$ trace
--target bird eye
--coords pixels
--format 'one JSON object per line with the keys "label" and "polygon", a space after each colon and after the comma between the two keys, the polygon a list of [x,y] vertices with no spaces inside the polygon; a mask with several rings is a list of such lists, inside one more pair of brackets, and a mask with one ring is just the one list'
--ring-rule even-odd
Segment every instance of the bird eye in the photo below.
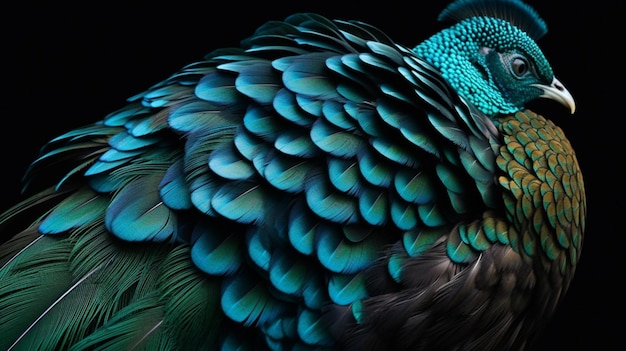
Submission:
{"label": "bird eye", "polygon": [[528,70],[528,65],[526,61],[524,59],[517,57],[512,60],[511,65],[512,72],[517,76],[520,77],[524,75]]}

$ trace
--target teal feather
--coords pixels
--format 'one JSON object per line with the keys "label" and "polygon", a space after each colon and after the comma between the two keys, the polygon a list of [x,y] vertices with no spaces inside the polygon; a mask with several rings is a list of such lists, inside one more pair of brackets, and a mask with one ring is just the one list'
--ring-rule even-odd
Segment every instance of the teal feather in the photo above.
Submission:
{"label": "teal feather", "polygon": [[216,149],[209,155],[208,166],[214,173],[224,178],[232,180],[244,180],[250,178],[255,174],[255,170],[251,164],[246,159],[242,158],[232,144],[228,144]]}
{"label": "teal feather", "polygon": [[[33,337],[33,326],[32,321],[46,316],[45,312],[49,306],[58,306],[58,297],[72,286],[72,275],[67,271],[68,262],[63,258],[70,249],[51,238],[37,235],[36,229],[23,232],[25,239],[18,236],[13,240],[25,240],[28,245],[24,249],[23,254],[14,256],[7,262],[3,262],[3,268],[0,274],[0,293],[4,296],[3,301],[6,305],[0,314],[3,336],[0,340],[0,346],[4,349],[8,349],[16,344],[37,347],[37,338]],[[42,345],[49,348],[59,341],[52,338],[45,338],[38,341]],[[49,265],[45,274],[41,274],[37,267],[45,264]],[[56,309],[49,310],[48,316],[58,313]],[[47,285],[49,289],[42,289],[43,284]],[[8,284],[13,281],[20,284]],[[26,318],[14,318],[21,315]],[[43,249],[44,254],[37,251]],[[33,264],[33,260],[38,264]]]}
{"label": "teal feather", "polygon": [[326,281],[321,279],[317,276],[310,276],[307,281],[307,283],[302,291],[302,296],[304,303],[306,307],[315,310],[319,310],[323,308],[327,303],[329,299],[328,293],[325,288],[326,286]]}
{"label": "teal feather", "polygon": [[281,255],[271,260],[269,270],[269,278],[272,285],[280,291],[284,293],[293,295],[300,294],[308,280],[309,273],[305,262],[297,259],[298,258],[285,255]]}
{"label": "teal feather", "polygon": [[316,119],[302,109],[298,102],[297,95],[294,94],[286,89],[281,89],[276,95],[273,102],[273,107],[278,114],[297,125],[305,127],[310,127]]}
{"label": "teal feather", "polygon": [[206,101],[220,105],[234,104],[240,100],[241,96],[235,86],[234,77],[228,74],[220,72],[214,72],[216,73],[205,75],[199,82],[195,89],[195,95],[199,98]]}
{"label": "teal feather", "polygon": [[113,198],[104,218],[107,229],[121,239],[131,241],[160,241],[171,240],[176,236],[178,229],[178,222],[176,214],[169,208],[167,208],[160,198],[158,190],[158,184],[162,178],[156,176],[145,176],[122,188]]}
{"label": "teal feather", "polygon": [[123,159],[119,160],[110,162],[106,161],[99,161],[90,166],[84,173],[86,176],[90,176],[98,174],[104,174],[130,162],[130,159]]}
{"label": "teal feather", "polygon": [[339,158],[330,158],[328,161],[328,168],[329,180],[336,189],[344,193],[355,194],[359,192],[361,187],[360,180],[360,174],[357,162],[352,161]]}
{"label": "teal feather", "polygon": [[308,309],[305,309],[300,312],[297,325],[298,336],[307,344],[312,345],[329,346],[330,335],[325,327],[325,322],[321,315]]}
{"label": "teal feather", "polygon": [[441,163],[436,165],[436,172],[442,184],[449,190],[455,193],[459,194],[467,191],[466,186],[459,172],[451,166],[444,163]]}
{"label": "teal feather", "polygon": [[418,129],[414,129],[403,127],[401,130],[402,134],[407,140],[411,142],[422,150],[427,152],[437,157],[438,158],[442,158],[442,153],[439,144],[431,133],[427,131],[423,131]]}
{"label": "teal feather", "polygon": [[432,203],[436,198],[434,182],[431,175],[424,171],[411,171],[404,169],[397,171],[394,181],[395,188],[398,194],[406,201],[421,204]]}
{"label": "teal feather", "polygon": [[276,73],[268,62],[262,62],[257,64],[246,65],[245,69],[239,71],[239,74],[235,81],[235,85],[238,91],[263,105],[270,105],[277,91],[281,89],[282,85]]}
{"label": "teal feather", "polygon": [[363,140],[358,136],[335,127],[327,123],[322,120],[318,120],[312,127],[310,133],[311,139],[315,145],[324,151],[335,156],[342,157],[352,157],[357,155],[359,149],[363,147]]}
{"label": "teal feather", "polygon": [[243,124],[248,131],[253,134],[266,141],[274,141],[284,126],[276,120],[272,114],[266,110],[256,106],[251,106],[246,112],[243,119]]}
{"label": "teal feather", "polygon": [[363,37],[369,35],[361,26],[355,25],[349,21],[336,20],[336,24],[337,23],[341,24],[341,35],[348,41],[354,44],[359,47],[364,47],[368,40]]}
{"label": "teal feather", "polygon": [[123,151],[115,149],[109,149],[101,155],[98,159],[101,162],[108,163],[112,163],[120,161],[126,161],[133,158],[138,155],[139,155],[144,151],[140,150]]}
{"label": "teal feather", "polygon": [[309,179],[306,184],[305,192],[306,196],[306,200],[309,207],[313,212],[321,217],[336,223],[353,223],[358,221],[358,200],[343,193],[336,192],[329,183],[318,176]]}
{"label": "teal feather", "polygon": [[386,188],[390,186],[393,181],[393,174],[394,174],[392,166],[384,159],[373,153],[362,153],[358,160],[359,171],[368,182],[373,185]]}
{"label": "teal feather", "polygon": [[290,244],[299,252],[306,255],[310,255],[314,253],[315,247],[317,226],[320,225],[318,221],[314,219],[312,215],[306,210],[306,206],[301,201],[297,201],[290,213],[288,231],[288,236]]}
{"label": "teal feather", "polygon": [[214,228],[205,225],[201,225],[194,229],[198,237],[196,241],[192,243],[191,250],[191,258],[196,266],[203,271],[212,275],[229,275],[235,272],[242,266],[243,260],[243,239],[239,233],[230,232]]}
{"label": "teal feather", "polygon": [[207,162],[210,152],[218,146],[222,144],[224,139],[230,140],[233,132],[230,127],[219,128],[210,135],[190,136],[185,146],[186,153],[183,166],[191,195],[191,200],[195,207],[205,214],[214,213],[210,202],[214,194],[223,183],[221,179],[213,173],[208,170]]}
{"label": "teal feather", "polygon": [[221,298],[221,305],[225,315],[234,321],[239,322],[246,326],[261,325],[269,321],[273,320],[283,312],[285,308],[284,304],[275,299],[262,282],[258,281],[253,277],[246,274],[235,275],[224,280]]}
{"label": "teal feather", "polygon": [[408,257],[403,255],[393,254],[388,258],[387,269],[390,276],[395,282],[400,283],[402,282],[402,276],[404,272],[404,268],[408,261]]}
{"label": "teal feather", "polygon": [[315,156],[317,154],[317,150],[310,138],[307,131],[293,128],[292,129],[281,132],[276,139],[274,144],[275,148],[285,154],[293,156],[308,158]]}
{"label": "teal feather", "polygon": [[453,235],[455,234],[449,236],[449,238],[446,244],[446,251],[448,255],[453,262],[460,263],[466,263],[470,262],[474,260],[477,253],[470,245],[462,241],[459,235]]}
{"label": "teal feather", "polygon": [[431,203],[429,204],[425,204],[418,207],[418,214],[420,219],[426,226],[433,227],[445,225],[447,220],[444,210],[440,206],[435,203]]}
{"label": "teal feather", "polygon": [[495,156],[488,141],[470,135],[469,140],[469,145],[475,156],[477,161],[480,162],[481,166],[491,173],[495,172]]}
{"label": "teal feather", "polygon": [[322,116],[322,109],[324,102],[320,100],[314,98],[310,98],[299,93],[296,97],[296,101],[298,105],[303,110],[311,115],[318,117]]}
{"label": "teal feather", "polygon": [[414,113],[409,109],[397,104],[397,102],[389,99],[381,99],[376,106],[376,110],[384,122],[397,130],[410,125],[415,127],[413,128],[419,128]]}
{"label": "teal feather", "polygon": [[131,119],[138,115],[140,115],[143,113],[147,113],[151,110],[143,106],[136,104],[130,104],[121,108],[116,111],[112,112],[105,116],[103,122],[106,126],[113,127],[121,127],[125,125]]}
{"label": "teal feather", "polygon": [[471,213],[475,199],[473,192],[459,194],[448,189],[447,193],[453,211],[458,214],[466,214]]}
{"label": "teal feather", "polygon": [[372,225],[380,226],[385,224],[388,220],[389,208],[389,201],[385,190],[372,188],[365,188],[359,197],[359,210],[361,215],[366,222]]}
{"label": "teal feather", "polygon": [[421,163],[417,157],[411,153],[411,150],[398,144],[393,142],[393,140],[380,138],[375,138],[377,139],[372,140],[372,145],[375,150],[383,156],[388,159],[396,163],[414,168],[418,168]]}
{"label": "teal feather", "polygon": [[378,231],[378,227],[371,226],[365,223],[363,224],[347,225],[342,227],[344,237],[350,241],[356,243],[361,242],[373,235],[380,235],[380,232]]}
{"label": "teal feather", "polygon": [[418,212],[412,204],[396,198],[392,198],[390,208],[391,218],[393,222],[399,229],[404,230],[408,230],[415,227],[419,221],[419,217]]}
{"label": "teal feather", "polygon": [[335,22],[340,25],[342,35],[355,34],[347,37],[359,47],[365,46],[368,41],[374,41],[388,44],[392,44],[393,42],[386,34],[379,29],[367,23],[359,21],[354,21],[336,20]]}
{"label": "teal feather", "polygon": [[176,108],[169,115],[168,123],[171,127],[181,132],[195,132],[206,129],[217,130],[233,127],[233,123],[228,118],[233,114],[215,104],[202,101],[194,101]]}
{"label": "teal feather", "polygon": [[211,215],[215,213],[211,204],[211,200],[216,192],[222,184],[221,180],[218,179],[217,176],[206,173],[197,175],[189,179],[189,188],[191,201],[195,208],[196,208],[203,213]]}
{"label": "teal feather", "polygon": [[167,115],[164,113],[156,113],[149,115],[147,114],[141,118],[137,117],[125,125],[128,130],[130,134],[136,137],[147,137],[168,128],[168,124]]}
{"label": "teal feather", "polygon": [[412,92],[406,91],[402,91],[398,90],[396,86],[388,83],[380,84],[380,91],[387,97],[391,97],[393,102],[394,100],[405,103],[409,105],[416,105],[416,102],[413,96]]}
{"label": "teal feather", "polygon": [[389,73],[396,74],[396,66],[389,63],[383,59],[371,54],[367,53],[363,53],[359,55],[359,59],[366,64],[374,67],[378,69],[385,70]]}
{"label": "teal feather", "polygon": [[428,115],[430,121],[433,126],[441,135],[455,143],[457,145],[467,150],[469,144],[467,132],[461,128],[455,121],[451,121],[446,118],[442,118],[437,114],[432,114],[432,113]]}
{"label": "teal feather", "polygon": [[484,182],[484,183],[492,181],[493,173],[483,167],[481,163],[471,154],[466,152],[460,152],[460,158],[463,165],[468,174],[469,174],[477,181]]}
{"label": "teal feather", "polygon": [[261,237],[260,233],[257,231],[250,231],[246,236],[247,251],[250,258],[258,267],[265,271],[269,271],[271,258],[271,253],[268,249],[266,244]]}
{"label": "teal feather", "polygon": [[266,337],[266,340],[271,347],[276,348],[280,348],[280,344],[279,340],[295,336],[295,323],[296,323],[294,318],[284,318],[271,321],[266,325],[264,325],[262,329]]}
{"label": "teal feather", "polygon": [[93,190],[102,193],[108,193],[116,191],[122,186],[120,182],[112,182],[108,174],[100,173],[102,174],[91,175],[88,180],[87,183]]}
{"label": "teal feather", "polygon": [[365,108],[361,105],[353,103],[348,103],[344,105],[344,108],[351,117],[356,120],[361,130],[368,135],[375,137],[380,137],[384,135],[385,129],[382,122],[376,112],[370,109]]}
{"label": "teal feather", "polygon": [[325,101],[322,107],[322,112],[326,120],[335,126],[343,130],[354,130],[356,127],[355,121],[345,112],[343,104],[339,103],[335,101]]}
{"label": "teal feather", "polygon": [[189,88],[181,85],[169,84],[171,85],[161,85],[155,86],[149,91],[142,95],[142,104],[147,107],[157,108],[169,105],[172,101],[177,99],[177,97],[187,95]]}
{"label": "teal feather", "polygon": [[[342,55],[339,59],[340,63],[335,61],[334,62],[335,58],[331,58],[327,61],[329,66],[332,64],[336,67],[339,72],[344,71],[349,72],[352,74],[357,73],[364,74],[367,70],[366,66],[363,61],[359,57],[359,53],[347,53],[349,54]],[[341,68],[337,67],[339,64],[344,65]],[[346,67],[349,70],[345,70]]]}
{"label": "teal feather", "polygon": [[[331,55],[328,53],[312,53],[310,54],[302,55],[295,58],[290,58],[287,68],[283,71],[283,82],[286,88],[295,93],[327,100],[333,99],[338,97],[335,86],[332,82],[323,72],[325,68],[325,60]],[[280,61],[285,59],[280,59],[274,62]]]}
{"label": "teal feather", "polygon": [[420,88],[424,85],[422,80],[418,78],[418,77],[415,71],[411,70],[406,67],[399,67],[398,69],[398,73],[400,73],[403,77],[405,79],[410,82],[413,86]]}
{"label": "teal feather", "polygon": [[160,182],[158,186],[160,196],[166,206],[176,210],[190,209],[192,206],[190,190],[187,183],[186,183],[182,161],[179,160],[175,162],[170,166]]}
{"label": "teal feather", "polygon": [[39,231],[44,234],[53,234],[62,233],[74,228],[78,228],[89,223],[101,217],[108,203],[108,199],[102,197],[90,190],[86,189],[69,196],[56,206],[52,212],[46,216],[39,226]]}
{"label": "teal feather", "polygon": [[252,223],[262,220],[265,213],[265,210],[270,203],[268,194],[257,184],[253,182],[243,181],[234,182],[226,184],[217,190],[211,199],[211,206],[216,212],[229,219],[242,223]]}
{"label": "teal feather", "polygon": [[370,236],[367,239],[357,243],[345,239],[340,231],[336,227],[328,226],[318,226],[316,233],[316,254],[322,265],[332,272],[349,274],[358,272],[370,264],[376,259],[378,252],[377,245],[379,245],[381,240],[376,236]]}
{"label": "teal feather", "polygon": [[362,301],[363,300],[359,300],[354,303],[350,306],[350,311],[355,321],[360,324],[364,321],[364,315],[363,317],[364,307]]}
{"label": "teal feather", "polygon": [[[358,103],[365,101],[371,101],[375,95],[374,90],[368,84],[368,82],[362,74],[359,74],[353,70],[349,69],[343,62],[351,55],[349,54],[338,57],[331,57],[326,62],[327,67],[337,73],[348,79],[347,81],[339,82],[336,89],[341,96],[353,102]],[[353,54],[353,59],[358,60],[357,54]]]}
{"label": "teal feather", "polygon": [[430,129],[426,129],[417,122],[413,112],[398,107],[394,107],[393,102],[384,99],[377,107],[377,110],[385,122],[395,128],[399,129],[407,140],[411,142],[425,151],[438,156],[440,155],[438,144],[436,139],[432,136],[432,132]]}
{"label": "teal feather", "polygon": [[361,274],[351,275],[333,274],[330,279],[328,285],[329,295],[333,302],[340,305],[348,305],[358,300],[368,297],[368,293],[366,287],[365,277]]}
{"label": "teal feather", "polygon": [[[396,65],[402,65],[404,60],[403,56],[400,54],[396,48],[386,43],[377,41],[368,41],[366,44],[368,48],[372,50],[374,53],[384,57],[392,61]],[[395,73],[395,68],[390,70]]]}
{"label": "teal feather", "polygon": [[307,177],[312,171],[313,165],[310,161],[281,155],[273,155],[265,166],[263,175],[266,180],[278,189],[288,191],[294,193],[303,191],[305,186]]}
{"label": "teal feather", "polygon": [[[296,43],[303,46],[309,46],[318,48],[323,50],[330,51],[336,51],[341,52],[345,47],[342,43],[332,40],[335,34],[326,35],[317,31],[326,29],[326,26],[315,26],[315,28],[308,28],[302,31],[310,35],[304,36],[295,39]],[[315,21],[310,23],[315,24]]]}
{"label": "teal feather", "polygon": [[[87,134],[82,136],[73,134],[80,134],[78,131],[74,133],[66,133],[65,137],[58,137],[46,147],[42,148],[41,155],[32,162],[28,170],[33,169],[39,166],[39,164],[43,164],[69,152],[84,150],[91,150],[92,154],[92,157],[106,153],[106,150],[99,150],[103,144],[103,141],[90,140],[88,136],[95,138],[101,138],[105,139],[119,132],[119,128],[106,128],[106,131],[103,131],[104,127],[100,126],[97,128],[82,128],[81,131]],[[64,143],[64,145],[57,145],[53,150],[51,146],[57,143]],[[84,139],[84,141],[78,143],[78,141]],[[92,131],[92,129],[97,129],[97,131]]]}
{"label": "teal feather", "polygon": [[424,252],[429,249],[442,237],[446,234],[446,228],[423,228],[419,229],[415,228],[404,233],[402,242],[405,250],[410,257],[417,257]]}
{"label": "teal feather", "polygon": [[257,171],[259,171],[264,168],[264,163],[267,155],[273,147],[264,143],[256,136],[242,129],[236,133],[233,141],[235,146],[241,155],[248,160],[252,161]]}

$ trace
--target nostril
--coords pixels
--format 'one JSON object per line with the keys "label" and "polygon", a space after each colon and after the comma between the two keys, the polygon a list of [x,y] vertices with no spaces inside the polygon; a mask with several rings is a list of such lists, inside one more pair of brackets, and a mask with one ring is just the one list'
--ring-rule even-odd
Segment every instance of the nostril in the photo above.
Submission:
{"label": "nostril", "polygon": [[561,91],[565,90],[564,86],[561,83],[561,82],[555,79],[553,82],[553,86],[557,89]]}

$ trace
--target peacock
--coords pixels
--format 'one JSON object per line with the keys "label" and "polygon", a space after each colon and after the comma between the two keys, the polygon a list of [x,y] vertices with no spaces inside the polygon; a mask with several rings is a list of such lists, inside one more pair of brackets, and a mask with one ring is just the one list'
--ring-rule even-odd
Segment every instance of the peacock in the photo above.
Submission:
{"label": "peacock", "polygon": [[133,97],[123,106],[95,122],[66,132],[45,144],[24,175],[24,199],[0,215],[0,350],[530,350],[566,294],[581,255],[586,217],[584,181],[574,150],[560,127],[528,107],[538,99],[552,99],[574,114],[574,98],[558,79],[536,41],[547,33],[547,25],[534,9],[520,0],[454,0],[441,10],[438,20],[447,25],[412,48],[398,43],[375,26],[356,20],[330,19],[318,13],[300,12],[263,24],[236,47],[218,48]]}

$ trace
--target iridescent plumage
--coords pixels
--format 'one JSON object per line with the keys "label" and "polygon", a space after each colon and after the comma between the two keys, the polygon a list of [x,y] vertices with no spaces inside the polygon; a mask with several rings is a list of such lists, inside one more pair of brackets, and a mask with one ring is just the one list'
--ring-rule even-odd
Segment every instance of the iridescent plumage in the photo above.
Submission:
{"label": "iridescent plumage", "polygon": [[557,79],[534,41],[547,31],[533,10],[517,0],[458,0],[442,12],[441,19],[459,21],[412,49],[402,46],[371,25],[302,13],[263,25],[238,48],[219,49],[131,99],[126,106],[100,121],[57,137],[46,145],[27,173],[27,188],[49,185],[0,216],[0,227],[7,240],[0,248],[0,347],[11,349],[312,349],[483,350],[522,349],[540,332],[570,284],[582,247],[586,208],[583,181],[574,152],[559,127],[524,106],[540,96],[555,99],[574,111],[573,99]]}

